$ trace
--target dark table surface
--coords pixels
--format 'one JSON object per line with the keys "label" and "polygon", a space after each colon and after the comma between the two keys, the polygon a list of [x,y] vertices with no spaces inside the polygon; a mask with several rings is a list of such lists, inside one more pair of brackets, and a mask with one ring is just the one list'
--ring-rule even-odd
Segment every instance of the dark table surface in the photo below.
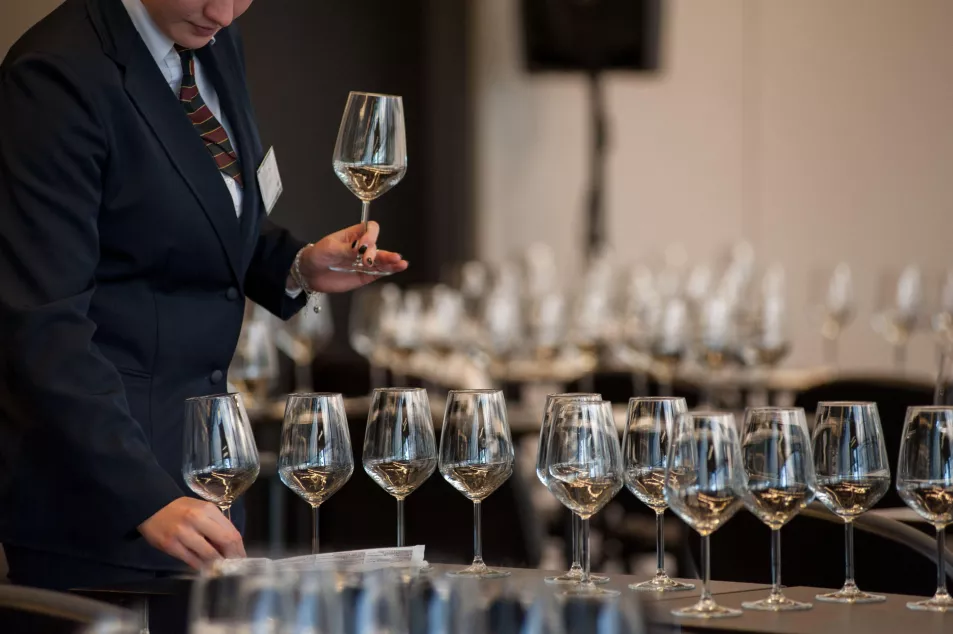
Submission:
{"label": "dark table surface", "polygon": [[[784,594],[795,600],[813,602],[813,610],[798,612],[772,613],[745,610],[741,617],[725,619],[701,620],[677,618],[671,615],[671,610],[691,605],[696,602],[700,593],[700,581],[684,580],[696,584],[696,590],[672,593],[634,592],[627,585],[646,579],[625,575],[611,575],[610,582],[602,587],[620,590],[623,600],[640,600],[647,619],[658,631],[736,632],[774,634],[894,634],[902,631],[920,634],[953,634],[953,612],[942,614],[912,611],[906,608],[906,602],[923,598],[888,594],[886,603],[861,605],[846,605],[822,603],[814,600],[816,594],[826,591],[818,588],[796,587],[786,589]],[[100,588],[76,590],[81,594],[110,602],[132,606],[148,597],[153,621],[152,634],[177,634],[185,632],[186,606],[192,580],[186,576]],[[712,581],[712,590],[717,602],[728,607],[740,608],[741,603],[765,597],[771,588],[767,585],[735,582]],[[504,568],[512,573],[508,578],[483,581],[488,592],[505,588],[549,588],[559,592],[560,586],[545,586],[542,581],[551,571]],[[432,575],[459,569],[463,566],[434,564]],[[163,617],[157,629],[156,615]]]}

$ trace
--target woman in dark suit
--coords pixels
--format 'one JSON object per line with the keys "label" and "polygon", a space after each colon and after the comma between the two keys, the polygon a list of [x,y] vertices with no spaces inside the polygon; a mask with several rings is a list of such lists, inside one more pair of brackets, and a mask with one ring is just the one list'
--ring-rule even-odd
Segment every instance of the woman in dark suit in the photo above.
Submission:
{"label": "woman in dark suit", "polygon": [[268,220],[274,185],[257,177],[267,150],[259,137],[245,81],[242,42],[232,23],[252,0],[68,0],[20,39],[0,66],[0,533],[14,582],[61,589],[145,578],[223,557],[244,555],[241,536],[213,505],[188,496],[180,474],[184,398],[225,391],[225,374],[237,342],[246,297],[285,319],[296,313],[310,292],[344,292],[368,283],[368,278],[328,270],[359,255],[383,270],[399,273],[408,265],[398,254],[377,250],[378,225],[350,227],[307,246]]}

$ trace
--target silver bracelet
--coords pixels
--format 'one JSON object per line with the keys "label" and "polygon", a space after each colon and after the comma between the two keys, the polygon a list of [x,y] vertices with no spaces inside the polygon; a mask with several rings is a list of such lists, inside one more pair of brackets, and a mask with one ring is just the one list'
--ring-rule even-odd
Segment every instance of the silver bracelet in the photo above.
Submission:
{"label": "silver bracelet", "polygon": [[321,309],[318,301],[322,293],[315,291],[310,288],[300,270],[300,260],[305,250],[313,246],[314,243],[310,243],[299,250],[295,257],[292,268],[291,273],[292,278],[306,295],[308,305],[312,307],[315,314],[320,313]]}

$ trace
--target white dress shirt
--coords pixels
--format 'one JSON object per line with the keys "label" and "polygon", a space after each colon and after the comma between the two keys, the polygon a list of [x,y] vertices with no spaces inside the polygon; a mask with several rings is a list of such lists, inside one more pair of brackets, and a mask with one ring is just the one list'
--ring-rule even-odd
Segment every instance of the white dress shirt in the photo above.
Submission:
{"label": "white dress shirt", "polygon": [[[125,7],[134,25],[176,97],[180,91],[183,75],[180,55],[174,50],[174,42],[159,29],[140,0],[122,0]],[[218,95],[204,71],[199,59],[195,56],[195,68],[196,84],[200,94],[214,116],[223,126],[237,154],[238,149],[236,139],[228,122],[222,111]],[[241,217],[243,193],[242,188],[231,176],[221,173],[234,205],[236,216]]]}

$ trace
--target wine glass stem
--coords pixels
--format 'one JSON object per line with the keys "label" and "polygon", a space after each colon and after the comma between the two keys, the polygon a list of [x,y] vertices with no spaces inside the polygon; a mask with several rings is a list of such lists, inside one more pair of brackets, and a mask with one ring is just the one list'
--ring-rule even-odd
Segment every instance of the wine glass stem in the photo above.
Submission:
{"label": "wine glass stem", "polygon": [[404,528],[405,524],[404,519],[404,498],[397,498],[397,547],[405,547],[405,532]]}
{"label": "wine glass stem", "polygon": [[848,521],[845,524],[845,574],[846,578],[845,582],[845,586],[851,586],[855,585],[854,576],[854,535],[852,522]]}
{"label": "wine glass stem", "polygon": [[710,538],[707,534],[701,537],[701,555],[702,577],[702,591],[700,599],[703,602],[712,600],[712,596],[710,590]]}
{"label": "wine glass stem", "polygon": [[574,513],[571,514],[572,520],[572,552],[573,558],[572,567],[580,567],[582,559],[581,552],[581,540],[580,536],[581,528],[581,519]]}
{"label": "wine glass stem", "polygon": [[781,536],[780,529],[773,529],[771,537],[772,547],[771,556],[772,578],[772,595],[781,595]]}
{"label": "wine glass stem", "polygon": [[664,510],[656,511],[656,528],[657,568],[657,574],[664,574],[665,568],[664,526]]}
{"label": "wine glass stem", "polygon": [[481,501],[474,501],[474,565],[478,565],[483,564],[482,549],[482,533],[481,510]]}
{"label": "wine glass stem", "polygon": [[937,564],[938,568],[937,573],[937,596],[943,596],[948,594],[947,589],[947,581],[944,562],[945,546],[945,527],[937,527],[937,534],[936,538],[937,550]]}
{"label": "wine glass stem", "polygon": [[[368,229],[369,215],[370,201],[362,201],[362,213],[361,217],[362,231],[362,235],[366,233]],[[358,264],[362,263],[362,255],[357,253],[355,262]]]}
{"label": "wine glass stem", "polygon": [[582,584],[588,584],[591,582],[590,575],[591,569],[589,520],[580,518],[581,528],[581,534],[580,538],[582,553],[583,576],[580,582]]}
{"label": "wine glass stem", "polygon": [[312,507],[312,540],[311,544],[312,548],[312,554],[319,554],[319,506],[316,505]]}

